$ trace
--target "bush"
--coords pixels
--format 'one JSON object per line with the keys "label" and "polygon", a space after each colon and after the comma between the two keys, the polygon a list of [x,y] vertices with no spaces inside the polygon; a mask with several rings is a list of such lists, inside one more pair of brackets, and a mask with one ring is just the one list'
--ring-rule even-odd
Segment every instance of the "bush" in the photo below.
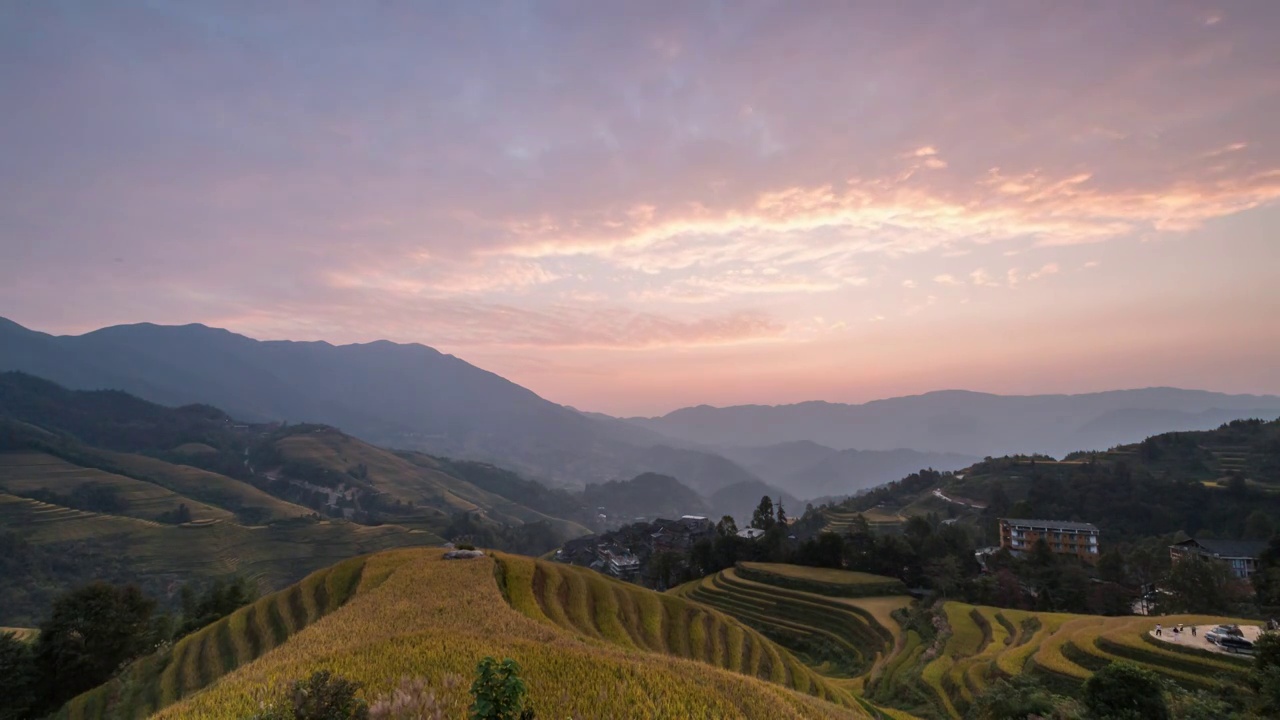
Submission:
{"label": "bush", "polygon": [[526,686],[519,676],[520,666],[512,659],[505,659],[500,665],[493,657],[485,657],[477,666],[477,676],[471,687],[471,694],[476,698],[470,709],[470,720],[534,720],[534,713],[532,709],[523,707],[526,693]]}
{"label": "bush", "polygon": [[370,716],[368,705],[356,695],[362,686],[358,683],[333,675],[328,670],[316,671],[308,680],[293,682],[288,691],[285,703],[268,704],[253,720],[367,720]]}
{"label": "bush", "polygon": [[1169,720],[1171,716],[1161,679],[1149,671],[1125,662],[1115,662],[1096,672],[1084,683],[1084,698],[1086,706],[1095,717],[1105,720]]}
{"label": "bush", "polygon": [[474,544],[466,543],[455,544],[455,549],[460,550],[476,550],[476,546]]}

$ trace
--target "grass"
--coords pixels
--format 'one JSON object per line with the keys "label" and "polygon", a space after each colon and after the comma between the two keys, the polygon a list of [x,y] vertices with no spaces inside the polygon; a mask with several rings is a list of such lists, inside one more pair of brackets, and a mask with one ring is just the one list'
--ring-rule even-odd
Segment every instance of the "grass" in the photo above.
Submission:
{"label": "grass", "polygon": [[[513,556],[444,562],[438,550],[397,550],[365,558],[355,594],[343,606],[287,636],[286,641],[159,712],[157,718],[239,718],[254,714],[262,697],[278,691],[281,684],[323,667],[366,684],[369,696],[388,691],[402,675],[422,676],[437,684],[448,674],[469,677],[477,661],[487,655],[514,658],[522,665],[531,703],[541,718],[721,718],[742,717],[847,719],[874,717],[855,698],[803,667],[790,654],[729,617],[674,596],[664,596],[580,569]],[[465,683],[451,689],[438,688],[454,706],[467,704]],[[622,613],[604,622],[601,607],[616,602]],[[184,664],[200,668],[193,643],[183,655]],[[217,669],[198,669],[201,680],[211,680]],[[690,641],[670,642],[672,627]],[[204,631],[217,638],[224,620]],[[171,672],[173,690],[182,673]],[[732,651],[749,645],[750,652]]]}
{"label": "grass", "polygon": [[361,556],[314,573],[290,588],[267,596],[237,611],[227,618],[179,640],[176,644],[132,664],[119,676],[107,684],[76,697],[59,711],[56,717],[80,720],[88,718],[143,718],[210,685],[223,675],[264,655],[325,615],[336,610],[355,594],[366,559]]}
{"label": "grass", "polygon": [[[806,577],[811,568],[798,568],[762,573],[757,577],[770,582],[760,582],[748,578],[745,565],[673,589],[670,594],[691,599],[734,616],[795,653],[812,669],[829,677],[854,678],[865,675],[892,650],[898,626],[891,613],[906,606],[910,599],[902,596],[851,599],[793,590],[784,582]],[[847,584],[853,579],[840,577]]]}
{"label": "grass", "polygon": [[125,508],[119,514],[140,519],[153,520],[163,513],[175,510],[183,503],[188,507],[193,520],[232,520],[235,516],[229,511],[188,498],[160,485],[92,468],[78,466],[54,456],[42,453],[2,453],[0,457],[0,486],[13,495],[28,496],[42,490],[67,495],[80,485],[92,483],[113,489]]}
{"label": "grass", "polygon": [[352,470],[363,468],[361,480],[392,498],[414,503],[419,508],[433,508],[447,516],[455,513],[482,510],[488,517],[505,524],[546,521],[568,536],[589,535],[587,529],[575,523],[546,515],[496,494],[484,490],[439,469],[431,459],[425,456],[404,457],[331,429],[322,429],[313,432],[288,436],[276,442],[276,447],[285,460],[325,469],[338,476],[346,476]]}
{"label": "grass", "polygon": [[33,642],[38,634],[39,630],[32,628],[6,627],[0,627],[0,636],[8,634],[12,635],[18,640],[24,642]]}
{"label": "grass", "polygon": [[[83,552],[87,547],[106,558],[129,558],[130,579],[154,595],[162,593],[176,580],[209,579],[239,573],[255,579],[263,591],[277,590],[313,571],[354,556],[400,546],[433,545],[442,542],[437,536],[392,525],[371,527],[336,521],[277,524],[250,528],[226,521],[204,526],[163,525],[142,519],[85,512],[0,493],[0,527],[18,530],[27,542],[70,552]],[[0,621],[21,620],[0,607]],[[77,579],[67,578],[65,590]]]}
{"label": "grass", "polygon": [[817,568],[785,564],[744,562],[738,564],[735,570],[736,575],[748,580],[774,586],[811,593],[836,597],[862,597],[892,595],[905,593],[905,585],[898,579],[865,573],[823,568]]}
{"label": "grass", "polygon": [[[962,718],[973,700],[998,678],[1030,673],[1041,675],[1062,692],[1070,692],[1099,668],[1118,660],[1133,662],[1188,688],[1212,688],[1247,671],[1247,660],[1161,645],[1147,636],[1157,619],[1141,617],[1106,617],[1033,612],[947,602],[939,606],[948,626],[932,650],[914,629],[903,630],[900,613],[910,605],[907,597],[835,598],[791,589],[784,584],[797,578],[812,582],[822,574],[811,568],[771,568],[754,576],[782,585],[756,581],[741,567],[674,588],[671,593],[731,614],[791,650],[815,672],[877,702],[896,705],[899,709],[950,718]],[[1164,624],[1217,624],[1228,619],[1184,616],[1158,618]]]}

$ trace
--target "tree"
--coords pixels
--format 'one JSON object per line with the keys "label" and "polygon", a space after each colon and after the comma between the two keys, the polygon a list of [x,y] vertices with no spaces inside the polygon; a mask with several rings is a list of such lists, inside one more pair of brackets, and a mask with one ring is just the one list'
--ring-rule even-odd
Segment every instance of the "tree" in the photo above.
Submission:
{"label": "tree", "polygon": [[71,697],[105,682],[120,666],[150,650],[152,643],[150,622],[156,602],[144,596],[136,586],[120,587],[98,582],[67,593],[54,601],[51,616],[41,625],[35,648],[37,666],[41,682],[41,696],[47,702],[45,709],[52,709]]}
{"label": "tree", "polygon": [[1126,582],[1124,557],[1117,549],[1111,548],[1102,553],[1097,564],[1098,576],[1103,581],[1122,585]]}
{"label": "tree", "polygon": [[1244,538],[1248,540],[1266,540],[1270,538],[1275,531],[1271,518],[1267,513],[1261,510],[1255,510],[1246,518],[1244,530]]}
{"label": "tree", "polygon": [[1259,555],[1257,568],[1251,579],[1254,588],[1257,594],[1258,604],[1265,606],[1280,606],[1280,533],[1273,535],[1267,547]]}
{"label": "tree", "polygon": [[767,531],[771,529],[775,524],[773,504],[771,498],[766,495],[760,501],[752,516],[751,527]]}
{"label": "tree", "polygon": [[470,707],[470,720],[534,720],[533,709],[524,707],[526,687],[519,674],[520,668],[516,661],[508,658],[499,663],[493,657],[486,657],[477,665],[476,678],[471,687],[474,702]]}
{"label": "tree", "polygon": [[1160,678],[1149,671],[1126,662],[1114,662],[1096,671],[1084,684],[1084,702],[1091,714],[1101,720],[1169,720],[1171,716]]}
{"label": "tree", "polygon": [[1243,599],[1243,588],[1226,564],[1218,561],[1205,559],[1193,554],[1175,562],[1164,585],[1170,593],[1161,605],[1161,611],[1212,614],[1229,612],[1232,604]]}
{"label": "tree", "polygon": [[34,658],[31,647],[26,643],[21,641],[12,633],[0,633],[0,720],[22,720],[31,716],[30,710],[35,702],[35,684],[36,676]]}
{"label": "tree", "polygon": [[368,720],[369,708],[366,702],[356,695],[363,688],[361,684],[331,673],[327,669],[314,672],[307,680],[293,681],[287,690],[285,703],[273,703],[250,720]]}
{"label": "tree", "polygon": [[738,530],[736,522],[732,516],[728,515],[724,515],[716,526],[717,533],[719,537],[723,537],[736,536]]}
{"label": "tree", "polygon": [[1006,680],[999,680],[975,698],[966,715],[967,720],[1004,720],[1034,717],[1056,720],[1081,720],[1083,716],[1082,710],[1076,701],[1052,694],[1032,676],[1018,675]]}
{"label": "tree", "polygon": [[778,525],[786,527],[788,519],[784,509],[781,497],[778,499],[776,517]]}
{"label": "tree", "polygon": [[1249,674],[1247,682],[1256,695],[1256,710],[1261,717],[1280,717],[1280,635],[1275,632],[1266,632],[1256,641],[1254,647],[1254,665]]}

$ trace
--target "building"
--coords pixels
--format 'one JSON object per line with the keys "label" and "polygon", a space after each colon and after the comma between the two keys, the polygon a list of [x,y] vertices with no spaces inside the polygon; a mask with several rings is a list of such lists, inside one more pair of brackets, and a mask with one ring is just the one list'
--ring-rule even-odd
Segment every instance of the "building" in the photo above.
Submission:
{"label": "building", "polygon": [[1043,539],[1053,553],[1074,555],[1090,562],[1096,561],[1099,554],[1099,529],[1092,524],[1066,521],[1001,518],[1000,523],[1001,547],[1014,552],[1029,552],[1037,541]]}
{"label": "building", "polygon": [[765,531],[758,528],[749,527],[742,530],[738,531],[737,535],[738,537],[750,540],[754,540],[764,535]]}
{"label": "building", "polygon": [[602,565],[605,572],[621,579],[628,580],[632,579],[639,574],[641,567],[640,560],[628,549],[615,544],[600,545],[597,551],[598,559]]}
{"label": "building", "polygon": [[1240,541],[1203,539],[1199,540],[1193,538],[1170,546],[1171,561],[1176,562],[1193,554],[1227,563],[1235,576],[1242,579],[1249,579],[1257,571],[1258,557],[1267,547],[1267,541]]}

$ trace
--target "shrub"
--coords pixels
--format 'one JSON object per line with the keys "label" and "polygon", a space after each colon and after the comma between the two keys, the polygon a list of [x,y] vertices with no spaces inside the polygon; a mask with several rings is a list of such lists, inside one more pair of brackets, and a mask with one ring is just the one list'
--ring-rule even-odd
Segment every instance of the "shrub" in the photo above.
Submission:
{"label": "shrub", "polygon": [[1151,672],[1126,662],[1115,662],[1093,674],[1084,684],[1084,701],[1090,712],[1096,717],[1108,720],[1167,720],[1171,717],[1161,680]]}
{"label": "shrub", "polygon": [[470,720],[534,720],[534,711],[523,707],[527,688],[519,675],[520,667],[514,660],[507,658],[499,664],[493,657],[486,657],[477,665],[476,678],[471,687],[471,694],[476,698],[470,709]]}
{"label": "shrub", "polygon": [[475,550],[477,549],[475,545],[470,543],[461,543],[455,545],[455,549],[460,550]]}
{"label": "shrub", "polygon": [[360,684],[332,674],[326,669],[314,673],[308,680],[292,682],[286,697],[287,702],[269,704],[252,720],[366,720],[370,717],[368,705],[355,695],[362,688]]}

